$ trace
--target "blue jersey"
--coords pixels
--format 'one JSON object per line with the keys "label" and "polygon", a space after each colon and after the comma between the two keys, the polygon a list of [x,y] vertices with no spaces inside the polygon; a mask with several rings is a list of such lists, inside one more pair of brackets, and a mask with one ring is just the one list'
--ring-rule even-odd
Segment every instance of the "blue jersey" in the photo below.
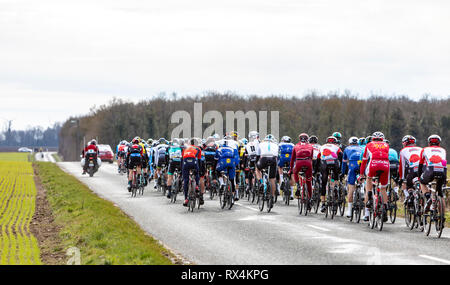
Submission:
{"label": "blue jersey", "polygon": [[397,151],[391,148],[389,148],[389,161],[392,162],[399,162],[398,154]]}
{"label": "blue jersey", "polygon": [[357,161],[360,160],[360,156],[362,155],[362,148],[358,145],[349,145],[349,146],[345,148],[343,156],[343,162],[341,170],[342,173],[346,173],[347,167],[348,165],[349,167],[350,168],[355,168],[358,166]]}
{"label": "blue jersey", "polygon": [[239,161],[239,154],[237,149],[230,146],[221,146],[216,150],[215,159],[219,162],[217,163],[229,166],[233,165],[234,166],[238,165]]}
{"label": "blue jersey", "polygon": [[278,165],[279,167],[283,167],[286,164],[290,163],[291,158],[293,149],[294,148],[294,144],[290,143],[285,143],[283,142],[279,144]]}

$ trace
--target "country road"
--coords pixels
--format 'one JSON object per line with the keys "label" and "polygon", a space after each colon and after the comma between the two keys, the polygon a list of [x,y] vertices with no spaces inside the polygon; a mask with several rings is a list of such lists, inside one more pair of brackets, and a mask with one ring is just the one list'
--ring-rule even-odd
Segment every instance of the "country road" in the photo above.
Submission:
{"label": "country road", "polygon": [[[56,152],[43,152],[41,153],[39,152],[35,154],[35,159],[38,161],[54,162],[56,162],[52,154],[56,154]],[[43,154],[43,158],[42,156]]]}
{"label": "country road", "polygon": [[271,213],[259,212],[257,206],[245,201],[238,201],[231,210],[221,210],[217,198],[213,201],[205,198],[205,204],[202,208],[191,213],[178,200],[176,204],[170,204],[169,200],[153,190],[153,185],[145,189],[144,197],[131,198],[126,188],[126,177],[117,174],[115,165],[103,164],[98,172],[92,178],[81,174],[80,162],[63,162],[58,164],[63,170],[73,175],[100,196],[114,203],[130,216],[146,231],[176,253],[196,264],[371,264],[450,264],[450,229],[445,229],[441,239],[433,237],[425,237],[423,233],[407,229],[402,218],[398,218],[396,224],[387,223],[381,232],[369,229],[366,224],[350,223],[345,217],[338,217],[333,220],[327,219],[321,214],[311,214],[306,217],[298,215],[296,203],[288,207],[277,203]]}

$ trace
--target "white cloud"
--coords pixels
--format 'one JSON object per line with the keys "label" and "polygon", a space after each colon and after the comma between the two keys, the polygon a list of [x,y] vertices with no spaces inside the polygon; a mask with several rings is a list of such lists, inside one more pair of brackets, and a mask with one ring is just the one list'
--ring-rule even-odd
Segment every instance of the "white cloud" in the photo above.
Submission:
{"label": "white cloud", "polygon": [[[407,94],[416,99],[426,92],[441,97],[449,97],[450,59],[448,52],[450,48],[449,1],[387,0],[358,1],[290,0],[277,1],[267,0],[193,0],[143,1],[107,0],[35,1],[13,0],[0,0],[0,87],[13,84],[20,90],[27,90],[26,100],[45,93],[49,99],[64,93],[66,97],[88,94],[104,94],[131,99],[147,97],[163,91],[184,94],[200,93],[206,90],[231,90],[246,94],[302,94],[311,88],[324,91],[349,89],[362,95],[381,90],[389,94]],[[69,106],[63,113],[68,114],[88,111],[88,107],[80,110]],[[59,110],[64,107],[57,100],[53,100],[52,108]],[[10,101],[12,109],[19,110],[21,106]],[[0,95],[3,99],[6,89],[0,89]],[[7,111],[3,105],[0,109],[2,114]],[[24,114],[23,119],[35,120]]]}

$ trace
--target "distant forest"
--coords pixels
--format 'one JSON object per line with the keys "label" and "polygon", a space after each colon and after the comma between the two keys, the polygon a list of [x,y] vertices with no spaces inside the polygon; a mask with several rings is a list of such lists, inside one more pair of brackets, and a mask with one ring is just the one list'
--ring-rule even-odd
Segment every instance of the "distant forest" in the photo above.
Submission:
{"label": "distant forest", "polygon": [[25,130],[15,130],[9,125],[5,125],[0,133],[0,146],[17,147],[39,147],[43,146],[50,147],[58,147],[58,142],[59,134],[61,127],[59,124],[54,124],[53,126],[46,129],[39,127],[32,127]]}
{"label": "distant forest", "polygon": [[[217,110],[225,117],[225,111],[232,111],[279,111],[280,136],[287,135],[292,137],[296,143],[299,132],[318,135],[320,144],[335,131],[342,132],[345,144],[350,136],[365,137],[376,131],[382,131],[391,142],[391,148],[401,149],[401,140],[404,135],[410,134],[416,137],[419,145],[425,145],[428,136],[437,133],[443,140],[443,146],[449,146],[450,132],[450,96],[446,99],[433,99],[427,96],[417,101],[412,100],[407,97],[398,97],[372,96],[365,100],[351,94],[320,96],[314,93],[301,97],[274,96],[266,97],[229,94],[210,93],[206,95],[177,98],[176,94],[170,95],[161,95],[154,98],[135,103],[114,99],[108,104],[92,108],[87,115],[67,120],[61,127],[59,141],[59,151],[66,160],[77,159],[83,143],[83,137],[87,140],[98,137],[99,143],[110,144],[113,148],[122,139],[130,140],[137,135],[145,139],[162,137],[169,138],[174,127],[178,125],[170,122],[172,113],[179,110],[185,110],[193,117],[193,107],[195,102],[203,102],[203,114],[210,110]],[[270,130],[270,115],[268,115],[268,130]],[[245,133],[239,136],[248,136],[248,126]],[[211,124],[202,124],[204,129]]]}

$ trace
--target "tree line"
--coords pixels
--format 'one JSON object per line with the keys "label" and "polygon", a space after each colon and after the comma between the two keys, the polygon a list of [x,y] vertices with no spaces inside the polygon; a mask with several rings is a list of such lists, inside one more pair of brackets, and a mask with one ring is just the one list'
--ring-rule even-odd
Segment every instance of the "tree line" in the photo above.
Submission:
{"label": "tree line", "polygon": [[0,133],[0,146],[19,147],[40,147],[44,146],[49,147],[58,147],[58,141],[61,125],[56,123],[51,127],[45,129],[41,127],[31,127],[25,130],[15,130],[11,128],[11,125],[5,125],[3,129]]}
{"label": "tree line", "polygon": [[[122,139],[130,140],[137,135],[143,138],[170,138],[171,132],[178,125],[171,123],[171,115],[176,111],[185,110],[193,117],[193,107],[195,102],[202,102],[203,113],[212,110],[218,111],[225,117],[226,111],[279,111],[279,136],[288,135],[296,142],[299,132],[317,135],[321,144],[335,131],[341,132],[345,142],[352,136],[365,137],[376,131],[382,131],[390,141],[392,147],[398,150],[401,148],[401,140],[404,135],[410,134],[416,137],[419,145],[424,146],[429,135],[437,133],[443,140],[443,146],[449,146],[450,132],[450,98],[436,99],[425,96],[416,102],[405,96],[391,97],[373,95],[367,99],[361,99],[347,92],[343,94],[329,94],[323,97],[314,92],[302,97],[288,96],[244,96],[228,93],[223,94],[211,92],[206,95],[178,97],[174,93],[170,96],[162,94],[154,98],[135,103],[114,98],[108,104],[92,108],[87,115],[69,119],[62,125],[59,135],[59,151],[66,160],[77,159],[84,140],[98,138],[99,142],[115,146]],[[245,134],[240,134],[241,138],[248,135],[248,122]],[[202,124],[204,129],[211,124]],[[270,116],[267,123],[270,127]],[[79,124],[74,123],[77,119]]]}

